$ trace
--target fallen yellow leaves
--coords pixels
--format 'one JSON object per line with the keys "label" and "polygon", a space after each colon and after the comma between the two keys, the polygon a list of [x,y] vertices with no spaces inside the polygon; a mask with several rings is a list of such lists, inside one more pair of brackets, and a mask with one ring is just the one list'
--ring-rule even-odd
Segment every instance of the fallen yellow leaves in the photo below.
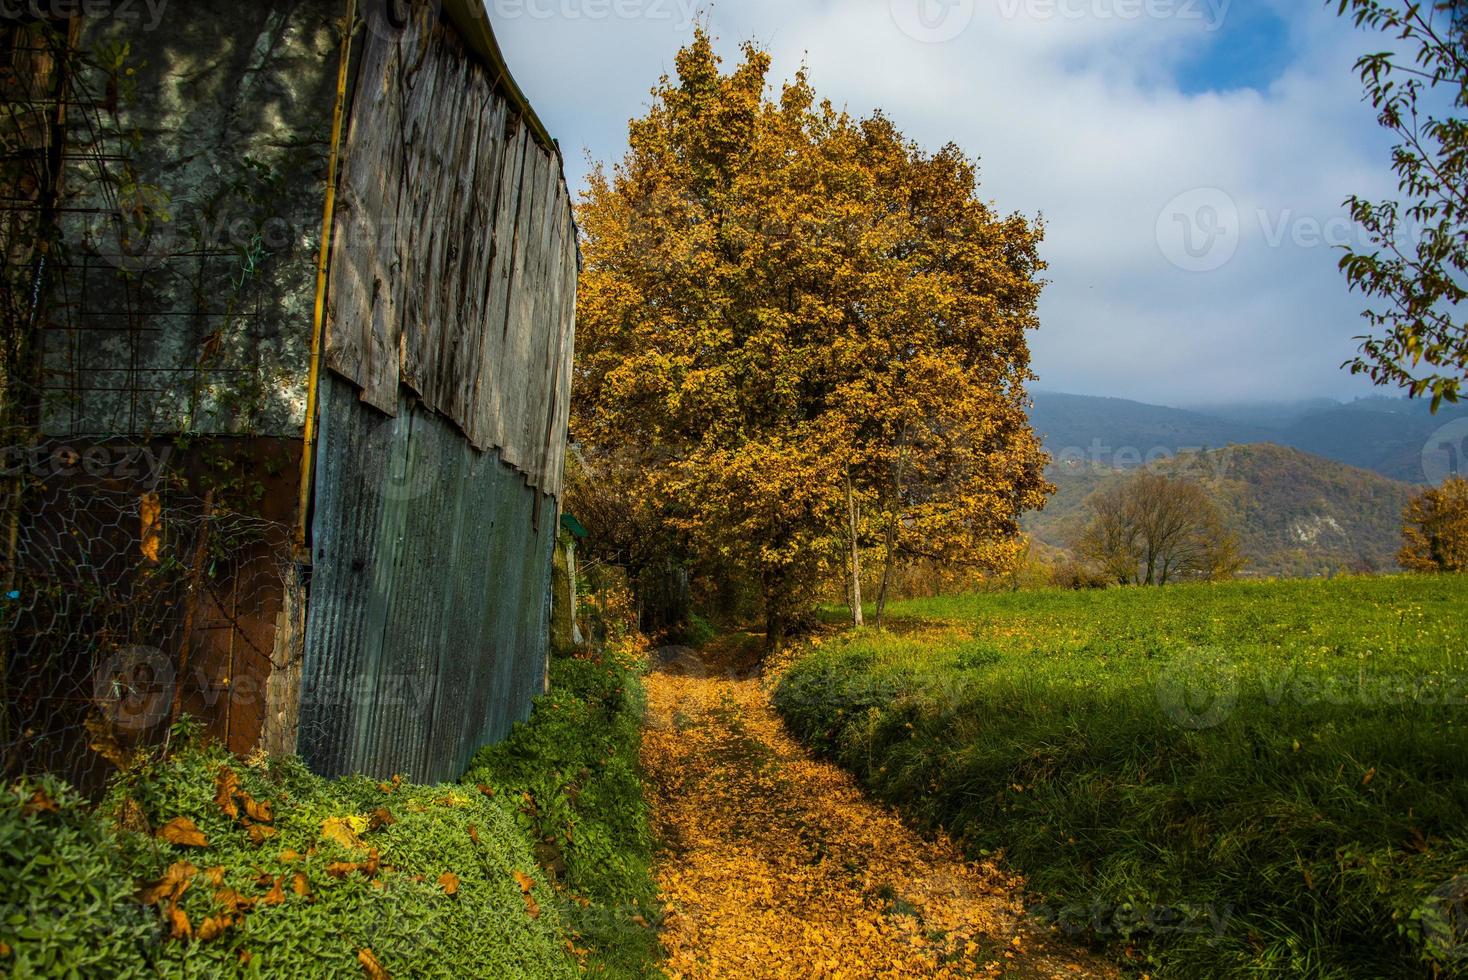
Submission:
{"label": "fallen yellow leaves", "polygon": [[532,877],[520,871],[513,871],[513,876],[521,890],[523,899],[528,913],[532,919],[540,917],[541,912],[539,905],[532,892],[535,883]]}
{"label": "fallen yellow leaves", "polygon": [[365,948],[359,951],[358,960],[369,980],[390,980],[389,974],[381,965],[370,948]]}
{"label": "fallen yellow leaves", "polygon": [[741,669],[719,677],[714,670],[655,673],[649,680],[649,714],[642,759],[652,793],[656,831],[673,852],[657,872],[667,914],[662,938],[669,954],[665,969],[672,980],[699,977],[953,977],[1008,973],[1053,977],[1074,966],[1076,976],[1115,976],[1115,972],[1075,954],[1034,948],[1022,940],[1020,882],[993,864],[967,862],[950,841],[926,841],[907,828],[896,814],[869,801],[846,772],[812,758],[788,736],[760,682]]}
{"label": "fallen yellow leaves", "polygon": [[204,848],[208,846],[206,837],[193,821],[184,817],[178,817],[169,821],[159,829],[156,836],[165,842],[184,847],[199,848]]}

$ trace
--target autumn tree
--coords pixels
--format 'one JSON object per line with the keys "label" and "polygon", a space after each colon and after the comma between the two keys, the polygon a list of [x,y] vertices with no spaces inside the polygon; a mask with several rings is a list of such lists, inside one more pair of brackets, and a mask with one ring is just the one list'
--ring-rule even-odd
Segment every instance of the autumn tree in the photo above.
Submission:
{"label": "autumn tree", "polygon": [[1349,249],[1340,263],[1352,288],[1380,302],[1364,314],[1376,333],[1362,338],[1361,353],[1350,366],[1353,374],[1366,374],[1377,384],[1405,388],[1411,397],[1431,397],[1434,412],[1443,401],[1458,402],[1468,370],[1468,194],[1468,14],[1468,4],[1460,0],[1339,0],[1339,13],[1352,17],[1358,26],[1382,32],[1393,48],[1363,55],[1355,65],[1380,124],[1398,140],[1392,159],[1403,201],[1371,202],[1355,196],[1346,201],[1353,217],[1370,239],[1369,249]]}
{"label": "autumn tree", "polygon": [[1073,544],[1077,553],[1100,568],[1109,579],[1123,585],[1165,585],[1184,579],[1216,581],[1234,577],[1243,566],[1235,537],[1225,529],[1219,510],[1201,486],[1192,481],[1147,471],[1112,483],[1095,492],[1086,502],[1090,517]]}
{"label": "autumn tree", "polygon": [[1422,572],[1468,572],[1468,480],[1454,476],[1438,487],[1425,490],[1411,499],[1405,511],[1404,546],[1398,557],[1399,563],[1408,570]]}
{"label": "autumn tree", "polygon": [[628,155],[610,170],[594,168],[579,209],[585,264],[579,300],[573,435],[598,455],[633,446],[642,462],[636,492],[658,510],[662,531],[704,564],[732,569],[758,583],[773,645],[811,606],[822,575],[838,566],[859,573],[862,544],[882,540],[889,560],[928,541],[935,553],[996,561],[1022,510],[1044,502],[1043,459],[1023,412],[1029,361],[1024,332],[1035,325],[1039,230],[1020,218],[997,218],[977,199],[974,168],[955,148],[924,154],[882,116],[859,121],[819,100],[803,70],[774,96],[767,90],[768,54],[746,45],[741,63],[727,75],[702,31],[676,59],[676,77],[661,80],[648,115],[631,123]]}

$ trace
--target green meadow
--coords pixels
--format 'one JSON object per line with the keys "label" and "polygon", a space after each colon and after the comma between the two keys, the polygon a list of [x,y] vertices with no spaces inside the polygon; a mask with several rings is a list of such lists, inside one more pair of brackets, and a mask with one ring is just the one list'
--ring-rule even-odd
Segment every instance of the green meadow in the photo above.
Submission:
{"label": "green meadow", "polygon": [[774,700],[788,724],[813,747],[853,770],[870,789],[923,825],[945,828],[974,855],[998,852],[1030,880],[1036,924],[1104,945],[1153,976],[1382,977],[1468,976],[1468,579],[1444,576],[1186,586],[1165,589],[991,594],[897,603],[888,630],[849,632],[813,643],[782,679]]}

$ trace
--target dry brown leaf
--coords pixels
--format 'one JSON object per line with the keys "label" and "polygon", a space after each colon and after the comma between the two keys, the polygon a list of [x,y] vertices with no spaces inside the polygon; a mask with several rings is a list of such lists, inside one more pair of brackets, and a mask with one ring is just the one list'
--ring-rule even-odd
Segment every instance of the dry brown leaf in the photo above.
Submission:
{"label": "dry brown leaf", "polygon": [[200,848],[204,848],[208,846],[205,836],[199,829],[192,820],[184,817],[176,817],[159,829],[156,836],[160,839],[177,846]]}
{"label": "dry brown leaf", "polygon": [[214,902],[230,913],[243,912],[253,908],[256,903],[256,899],[244,896],[232,889],[218,889],[214,895]]}
{"label": "dry brown leaf", "polygon": [[261,801],[254,800],[249,794],[241,793],[239,798],[246,816],[257,823],[273,823],[273,812],[271,803],[267,800]]}
{"label": "dry brown leaf", "polygon": [[270,886],[270,890],[260,901],[260,905],[281,905],[285,904],[285,889],[282,888],[282,883],[286,881],[278,876],[275,881],[275,885]]}
{"label": "dry brown leaf", "polygon": [[224,881],[226,870],[225,866],[216,866],[206,870],[205,873],[211,885],[216,888],[222,887]]}
{"label": "dry brown leaf", "polygon": [[366,846],[347,820],[340,818],[329,818],[322,823],[321,836],[348,849],[357,850],[364,850]]}
{"label": "dry brown leaf", "polygon": [[542,914],[537,901],[531,892],[535,882],[531,876],[516,870],[513,875],[522,892],[527,911],[531,918],[537,918]]}
{"label": "dry brown leaf", "polygon": [[369,980],[390,980],[389,975],[379,962],[370,948],[365,948],[359,951],[358,960]]}
{"label": "dry brown leaf", "polygon": [[494,788],[486,784],[479,784],[477,788],[480,793],[489,798],[493,798],[497,792]]}
{"label": "dry brown leaf", "polygon": [[170,925],[170,933],[173,939],[184,940],[192,937],[192,928],[187,915],[174,904],[169,906],[167,914]]}
{"label": "dry brown leaf", "polygon": [[3,942],[0,942],[0,958],[6,958],[10,956],[12,952],[11,946]]}
{"label": "dry brown leaf", "polygon": [[298,872],[293,876],[292,889],[295,894],[302,897],[308,897],[311,893],[307,876],[304,873]]}
{"label": "dry brown leaf", "polygon": [[287,849],[278,856],[278,860],[283,863],[293,863],[302,860],[302,855],[294,850]]}
{"label": "dry brown leaf", "polygon": [[113,723],[102,714],[92,713],[84,720],[83,726],[89,736],[88,747],[121,771],[131,767],[133,760],[118,741]]}
{"label": "dry brown leaf", "polygon": [[22,809],[22,815],[30,816],[42,813],[59,813],[59,807],[53,798],[42,788],[36,788]]}
{"label": "dry brown leaf", "polygon": [[187,888],[193,875],[197,873],[197,868],[188,862],[176,862],[171,865],[162,878],[142,886],[137,896],[138,903],[149,906],[161,905],[166,902],[175,902]]}
{"label": "dry brown leaf", "polygon": [[239,816],[239,809],[235,800],[235,796],[238,791],[238,777],[229,766],[221,766],[216,775],[216,784],[215,803],[226,816],[236,820]]}
{"label": "dry brown leaf", "polygon": [[207,942],[217,938],[240,921],[237,916],[229,914],[206,918],[200,925],[196,935],[197,940],[201,942]]}
{"label": "dry brown leaf", "polygon": [[451,896],[456,895],[459,890],[460,884],[460,879],[454,873],[445,871],[438,880],[439,885],[447,895]]}
{"label": "dry brown leaf", "polygon": [[371,832],[396,823],[396,820],[388,809],[384,807],[374,810],[369,819],[368,831]]}
{"label": "dry brown leaf", "polygon": [[246,950],[240,950],[238,956],[239,965],[247,965],[253,958],[253,953]]}
{"label": "dry brown leaf", "polygon": [[477,826],[472,823],[468,825],[468,834],[472,842],[478,846],[481,842],[478,831]]}
{"label": "dry brown leaf", "polygon": [[376,877],[380,870],[381,866],[380,853],[375,847],[370,852],[368,860],[359,867],[360,871],[369,878]]}
{"label": "dry brown leaf", "polygon": [[247,833],[251,842],[257,846],[263,845],[266,840],[273,838],[278,835],[278,830],[273,827],[260,824],[252,824],[247,828]]}
{"label": "dry brown leaf", "polygon": [[328,875],[335,878],[344,878],[354,873],[359,870],[360,865],[356,863],[340,862],[334,862],[329,864],[326,870]]}
{"label": "dry brown leaf", "polygon": [[161,516],[161,502],[158,493],[150,492],[142,495],[140,499],[140,551],[149,562],[156,564],[160,561],[160,552],[162,541]]}

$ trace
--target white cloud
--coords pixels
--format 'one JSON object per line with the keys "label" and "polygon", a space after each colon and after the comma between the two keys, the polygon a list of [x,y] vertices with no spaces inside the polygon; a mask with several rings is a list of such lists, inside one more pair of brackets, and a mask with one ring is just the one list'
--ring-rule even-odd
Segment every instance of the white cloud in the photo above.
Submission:
{"label": "white cloud", "polygon": [[[1045,215],[1051,284],[1042,303],[1042,329],[1031,338],[1043,388],[1175,402],[1362,394],[1367,388],[1337,368],[1353,351],[1363,299],[1348,293],[1330,246],[1315,243],[1313,229],[1343,231],[1341,202],[1351,193],[1382,194],[1392,189],[1386,148],[1350,66],[1369,43],[1320,3],[1252,0],[727,0],[702,12],[731,62],[749,38],[772,51],[776,84],[806,61],[819,92],[860,115],[881,107],[910,135],[929,147],[953,140],[982,161],[983,193],[1003,210]],[[615,160],[624,152],[626,121],[644,110],[651,89],[692,31],[693,0],[491,0],[491,17],[518,80],[564,148],[573,186],[585,176],[583,146],[596,160]],[[1227,25],[1266,3],[1289,25],[1288,59],[1265,87],[1186,93],[1174,81],[1177,69],[1215,44],[1248,44]],[[1215,272],[1184,272],[1170,263],[1157,239],[1158,216],[1177,195],[1195,188],[1218,188],[1236,203],[1239,219],[1237,254]],[[921,3],[929,14],[973,15],[956,39],[936,44],[914,40],[911,13]]]}

